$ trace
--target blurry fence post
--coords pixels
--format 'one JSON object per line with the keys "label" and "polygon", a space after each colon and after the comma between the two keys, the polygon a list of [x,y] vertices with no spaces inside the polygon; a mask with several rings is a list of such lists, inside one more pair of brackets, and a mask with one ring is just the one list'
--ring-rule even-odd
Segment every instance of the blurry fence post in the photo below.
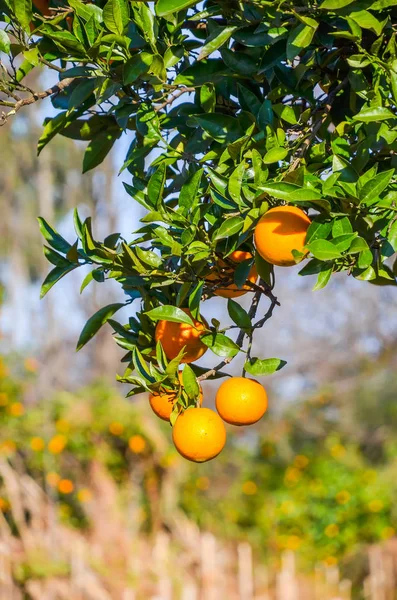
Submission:
{"label": "blurry fence post", "polygon": [[14,587],[12,575],[11,556],[9,551],[5,545],[1,544],[0,549],[0,598],[6,600],[16,600],[13,591],[14,591]]}
{"label": "blurry fence post", "polygon": [[249,543],[240,543],[237,548],[238,558],[238,583],[240,600],[253,600],[254,596],[254,583],[253,570],[252,549]]}
{"label": "blurry fence post", "polygon": [[216,579],[217,577],[217,560],[216,539],[211,533],[202,533],[201,538],[201,596],[202,600],[219,600],[220,597]]}
{"label": "blurry fence post", "polygon": [[395,581],[393,563],[392,557],[382,552],[381,547],[375,546],[369,549],[369,568],[370,572],[369,576],[365,582],[365,588],[364,589],[365,597],[371,600],[394,600],[395,596]]}
{"label": "blurry fence post", "polygon": [[153,554],[155,565],[155,569],[158,579],[156,597],[155,595],[156,600],[173,600],[173,596],[172,581],[169,575],[171,571],[169,567],[170,559],[170,542],[169,535],[164,532],[159,531],[156,536],[155,545],[153,550]]}
{"label": "blurry fence post", "polygon": [[281,572],[277,575],[276,596],[277,600],[299,600],[299,589],[296,577],[295,562],[295,556],[293,552],[284,552],[282,559],[282,567]]}

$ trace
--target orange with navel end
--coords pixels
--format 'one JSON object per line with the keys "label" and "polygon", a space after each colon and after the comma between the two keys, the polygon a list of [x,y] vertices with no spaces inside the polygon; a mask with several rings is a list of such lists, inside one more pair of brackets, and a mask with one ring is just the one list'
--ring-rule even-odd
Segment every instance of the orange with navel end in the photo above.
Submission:
{"label": "orange with navel end", "polygon": [[196,361],[206,352],[208,347],[199,339],[206,329],[207,325],[205,321],[201,322],[193,318],[189,310],[185,308],[181,309],[192,318],[194,326],[184,323],[179,323],[163,320],[159,321],[156,327],[155,334],[155,338],[156,342],[160,341],[167,357],[171,360],[176,357],[183,348],[185,348],[185,354],[181,362],[184,363],[190,363]]}
{"label": "orange with navel end", "polygon": [[[157,416],[164,420],[169,421],[177,396],[177,392],[170,392],[166,393],[151,393],[149,396],[149,402],[152,409]],[[201,406],[203,399],[202,389],[200,385],[199,401]],[[182,371],[179,371],[178,376],[181,383],[183,386],[183,378]]]}
{"label": "orange with navel end", "polygon": [[[235,283],[229,283],[229,281],[233,281],[234,269],[222,260],[219,260],[218,269],[222,269],[222,272],[218,271],[214,266],[214,271],[207,276],[205,280],[216,282],[220,287],[214,291],[215,295],[227,298],[233,298],[241,296],[253,289],[248,284],[239,289]],[[237,264],[249,259],[252,259],[252,254],[246,251],[236,250],[230,254],[228,258],[237,265]],[[253,264],[248,274],[247,281],[251,283],[255,283],[258,277],[256,266]]]}
{"label": "orange with navel end", "polygon": [[222,420],[217,413],[210,409],[206,408],[191,408],[186,410],[177,418],[173,428],[173,442],[178,452],[185,458],[194,462],[204,462],[215,458],[222,450],[226,442],[226,432],[224,424]]}
{"label": "orange with navel end", "polygon": [[267,394],[263,386],[254,380],[241,377],[232,377],[221,384],[216,395],[216,408],[221,418],[228,423],[240,426],[253,424],[260,420],[266,411],[268,404]]}
{"label": "orange with navel end", "polygon": [[254,236],[255,245],[258,252],[265,260],[271,264],[279,266],[291,266],[296,263],[292,254],[292,250],[296,250],[302,253],[306,238],[307,230],[311,223],[309,217],[300,209],[291,205],[286,205],[272,208],[265,213],[256,226]]}

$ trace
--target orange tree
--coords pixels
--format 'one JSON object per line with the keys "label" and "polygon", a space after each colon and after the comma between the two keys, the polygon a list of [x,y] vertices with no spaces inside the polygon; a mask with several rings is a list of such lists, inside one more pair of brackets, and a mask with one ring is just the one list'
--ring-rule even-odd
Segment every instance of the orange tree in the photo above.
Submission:
{"label": "orange tree", "polygon": [[[0,50],[7,55],[2,62],[0,88],[4,124],[25,106],[50,96],[56,115],[47,119],[37,147],[40,153],[56,134],[88,142],[83,163],[84,172],[99,164],[122,135],[132,140],[121,170],[127,193],[147,210],[131,242],[112,232],[102,241],[95,239],[90,218],[82,222],[75,212],[76,241],[67,242],[42,218],[39,225],[46,240],[45,254],[54,267],[43,284],[43,296],[62,277],[84,264],[93,267],[82,286],[112,278],[119,282],[128,299],[101,309],[85,325],[77,346],[82,348],[106,321],[113,329],[116,342],[126,350],[124,381],[132,384],[131,394],[142,392],[175,393],[172,424],[183,409],[198,404],[200,380],[223,375],[222,368],[241,352],[247,352],[243,375],[262,376],[282,367],[284,361],[251,356],[253,334],[267,322],[278,303],[274,290],[274,265],[302,264],[300,275],[318,274],[315,289],[323,288],[336,271],[373,283],[395,285],[395,275],[387,262],[397,249],[396,195],[397,93],[396,0],[296,0],[206,0],[158,0],[154,2],[118,0],[32,2],[28,0],[0,0]],[[203,302],[214,295],[226,296],[228,312],[235,325],[226,326],[213,318],[209,324],[200,315]],[[24,80],[29,70],[46,68],[57,80],[45,91],[33,91]],[[204,369],[193,364],[209,348],[221,361]],[[127,324],[121,324],[112,317],[120,308],[138,302]],[[233,299],[245,291],[253,296],[248,312]],[[181,361],[185,363],[181,383],[177,374]],[[266,309],[259,308],[262,297],[270,303]],[[239,401],[239,385],[233,392]],[[224,433],[214,441],[217,448]],[[231,327],[239,330],[235,340]]]}

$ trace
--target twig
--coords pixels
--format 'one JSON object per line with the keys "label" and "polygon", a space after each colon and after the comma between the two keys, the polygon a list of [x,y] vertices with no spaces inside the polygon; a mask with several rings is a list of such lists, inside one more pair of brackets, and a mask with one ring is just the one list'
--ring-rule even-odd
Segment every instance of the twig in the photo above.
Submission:
{"label": "twig", "polygon": [[[58,93],[70,85],[74,80],[74,78],[67,78],[57,84],[46,90],[42,92],[32,92],[31,96],[27,98],[20,99],[13,105],[12,109],[7,113],[3,113],[0,117],[0,126],[4,125],[9,117],[14,115],[23,107],[34,103],[39,100],[44,99],[48,97]],[[0,105],[5,105],[0,100]]]}
{"label": "twig", "polygon": [[184,87],[179,89],[178,89],[172,94],[167,98],[167,100],[155,108],[155,111],[158,112],[167,106],[172,104],[176,99],[185,93],[195,92],[195,87]]}
{"label": "twig", "polygon": [[[251,330],[247,333],[247,331],[241,328],[236,341],[238,348],[242,348],[246,334],[247,336],[248,334],[249,342],[248,348],[251,349],[254,330],[263,325],[272,315],[275,306],[280,304],[277,299],[267,287],[267,285],[261,278],[257,286],[248,314],[251,322],[255,317],[262,294],[271,296],[271,304],[265,316],[253,326]],[[214,375],[232,361],[234,357],[227,357],[213,368],[199,376],[197,379],[198,382],[205,380]],[[245,376],[245,372],[243,369],[243,376]]]}

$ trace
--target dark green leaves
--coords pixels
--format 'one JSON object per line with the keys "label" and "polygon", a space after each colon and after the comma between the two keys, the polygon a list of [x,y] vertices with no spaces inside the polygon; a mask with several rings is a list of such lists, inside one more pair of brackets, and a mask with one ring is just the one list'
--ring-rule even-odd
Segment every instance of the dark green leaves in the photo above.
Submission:
{"label": "dark green leaves", "polygon": [[79,350],[89,341],[90,341],[103,325],[120,309],[125,305],[121,303],[117,303],[106,306],[97,311],[87,322],[84,327],[80,335],[77,345],[77,350]]}
{"label": "dark green leaves", "polygon": [[165,163],[162,163],[151,177],[148,184],[147,193],[150,202],[153,207],[158,208],[161,203],[163,193],[166,179],[166,167]]}
{"label": "dark green leaves", "polygon": [[228,312],[230,317],[238,327],[245,329],[251,329],[251,320],[248,314],[243,307],[241,307],[238,303],[231,299],[228,299],[228,306],[227,304]]}

